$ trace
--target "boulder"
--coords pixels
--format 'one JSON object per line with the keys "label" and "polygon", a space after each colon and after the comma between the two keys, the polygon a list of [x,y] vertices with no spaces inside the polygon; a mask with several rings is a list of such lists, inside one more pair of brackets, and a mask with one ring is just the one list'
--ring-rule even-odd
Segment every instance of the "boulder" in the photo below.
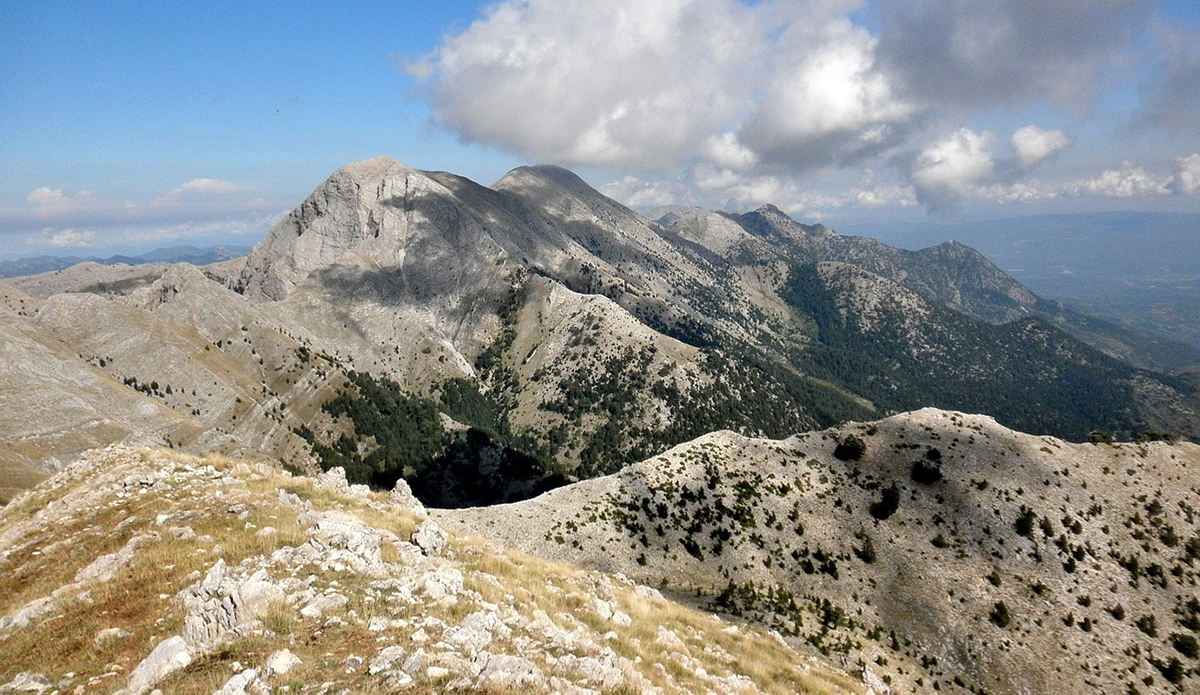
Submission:
{"label": "boulder", "polygon": [[156,684],[173,672],[186,666],[192,662],[192,656],[183,637],[176,635],[161,641],[155,648],[131,673],[126,688],[118,692],[118,695],[140,695],[148,691]]}
{"label": "boulder", "polygon": [[294,668],[302,664],[301,659],[285,648],[271,653],[266,660],[264,669],[265,671],[264,675],[269,677],[271,674],[280,675],[285,675]]}
{"label": "boulder", "polygon": [[430,556],[440,555],[448,542],[448,534],[438,524],[428,519],[414,530],[411,537],[411,542],[422,550],[425,555]]}

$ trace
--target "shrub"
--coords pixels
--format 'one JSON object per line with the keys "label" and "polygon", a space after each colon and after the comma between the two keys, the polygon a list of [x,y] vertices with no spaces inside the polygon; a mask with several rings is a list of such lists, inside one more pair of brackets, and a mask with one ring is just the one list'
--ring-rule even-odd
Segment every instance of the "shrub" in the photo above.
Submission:
{"label": "shrub", "polygon": [[1188,658],[1195,659],[1200,655],[1200,644],[1194,636],[1183,633],[1175,633],[1171,635],[1172,645],[1176,650]]}
{"label": "shrub", "polygon": [[1011,622],[1011,616],[1004,601],[994,603],[994,607],[989,616],[990,621],[1001,628],[1006,628]]}
{"label": "shrub", "polygon": [[1029,537],[1032,533],[1037,516],[1032,510],[1026,507],[1023,510],[1021,515],[1014,524],[1014,528],[1017,534],[1024,537]]}
{"label": "shrub", "polygon": [[1186,672],[1178,658],[1173,657],[1168,661],[1164,662],[1156,659],[1150,659],[1151,663],[1156,667],[1167,681],[1173,684],[1177,684],[1181,683]]}
{"label": "shrub", "polygon": [[911,479],[915,482],[928,485],[935,483],[941,480],[943,476],[938,466],[929,464],[922,460],[919,460],[913,463],[910,473]]}
{"label": "shrub", "polygon": [[834,456],[840,460],[844,461],[859,460],[865,452],[866,446],[864,441],[860,438],[854,435],[848,435],[845,439],[838,444],[834,451]]}
{"label": "shrub", "polygon": [[900,497],[899,491],[896,485],[892,485],[884,489],[880,500],[871,504],[869,508],[870,514],[875,518],[881,520],[885,520],[892,516],[898,509]]}
{"label": "shrub", "polygon": [[864,533],[861,533],[856,536],[862,543],[861,547],[854,548],[854,555],[867,564],[873,564],[877,558],[876,552],[871,538]]}

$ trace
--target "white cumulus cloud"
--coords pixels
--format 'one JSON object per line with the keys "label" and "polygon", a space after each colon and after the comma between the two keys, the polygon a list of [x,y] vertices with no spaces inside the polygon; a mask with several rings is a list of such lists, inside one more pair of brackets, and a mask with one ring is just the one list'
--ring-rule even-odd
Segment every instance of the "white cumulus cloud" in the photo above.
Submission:
{"label": "white cumulus cloud", "polygon": [[208,178],[196,178],[185,183],[176,190],[181,191],[191,191],[205,193],[229,193],[238,191],[241,188],[232,182]]}
{"label": "white cumulus cloud", "polygon": [[168,207],[178,205],[185,199],[217,195],[221,195],[239,192],[241,188],[232,182],[208,178],[194,178],[149,203],[149,207]]}
{"label": "white cumulus cloud", "polygon": [[1170,188],[1177,193],[1190,195],[1200,191],[1200,153],[1194,153],[1188,156],[1177,158],[1175,162],[1176,167],[1175,174],[1170,184]]}
{"label": "white cumulus cloud", "polygon": [[90,229],[78,230],[72,228],[59,230],[51,228],[44,228],[39,236],[28,241],[34,243],[46,245],[57,248],[81,248],[91,246],[95,240],[95,231]]}
{"label": "white cumulus cloud", "polygon": [[649,210],[663,206],[680,203],[682,192],[667,182],[645,181],[635,176],[627,175],[618,180],[600,186],[598,190],[605,195],[618,201],[635,210]]}
{"label": "white cumulus cloud", "polygon": [[1169,193],[1167,185],[1148,174],[1142,166],[1136,166],[1130,162],[1124,160],[1118,169],[1105,170],[1098,176],[1092,179],[1068,184],[1065,190],[1076,195],[1087,195],[1124,198],[1145,195],[1159,195]]}
{"label": "white cumulus cloud", "polygon": [[908,207],[918,204],[912,187],[889,184],[866,189],[855,189],[851,191],[853,202],[859,206],[871,208],[897,204],[903,207]]}
{"label": "white cumulus cloud", "polygon": [[[692,203],[727,208],[772,202],[791,212],[920,204],[943,211],[964,200],[1028,203],[1066,196],[1127,196],[1198,191],[1200,162],[1181,157],[1174,178],[1163,181],[1130,164],[1083,181],[1067,182],[1051,168],[1057,155],[1068,148],[1091,149],[1088,123],[1079,123],[1079,145],[1065,131],[1028,124],[1004,138],[974,125],[1017,113],[1084,114],[1099,93],[1164,49],[1139,47],[1155,12],[1151,0],[610,0],[496,0],[472,25],[444,36],[433,51],[405,68],[422,83],[435,122],[464,141],[496,148],[531,161],[612,168],[604,192],[640,210],[668,203]],[[1164,94],[1186,97],[1163,103],[1177,114],[1194,113],[1194,51],[1182,35],[1166,71],[1145,71]],[[884,168],[886,184],[851,183],[855,169]],[[216,181],[197,178],[194,191],[223,192]],[[1035,168],[1047,183],[1029,179]]]}
{"label": "white cumulus cloud", "polygon": [[41,219],[47,219],[91,205],[96,201],[94,193],[90,191],[81,191],[73,195],[67,195],[60,189],[52,189],[48,187],[41,187],[31,192],[26,196],[26,200],[34,209],[36,215]]}
{"label": "white cumulus cloud", "polygon": [[759,30],[754,9],[734,0],[669,0],[647,3],[640,0],[613,0],[599,4],[585,0],[510,0],[490,7],[484,16],[458,35],[447,37],[435,51],[409,70],[416,76],[426,75],[435,118],[465,139],[495,146],[541,161],[591,165],[623,164],[652,169],[664,169],[695,149],[735,115],[751,88],[742,77],[749,75],[749,59],[757,46]]}
{"label": "white cumulus cloud", "polygon": [[759,161],[758,155],[741,143],[737,135],[733,133],[724,133],[709,138],[704,145],[703,150],[704,158],[720,166],[735,170],[744,171],[753,168]]}
{"label": "white cumulus cloud", "polygon": [[858,154],[877,150],[894,139],[897,126],[916,114],[917,106],[899,98],[885,75],[875,68],[875,41],[864,28],[855,26],[844,18],[830,22],[820,33],[805,27],[792,26],[778,49],[784,56],[777,60],[773,77],[766,86],[756,113],[744,128],[743,139],[771,159],[788,163],[793,169],[821,166],[854,159]]}
{"label": "white cumulus cloud", "polygon": [[911,174],[911,179],[918,199],[933,209],[943,209],[953,205],[971,194],[974,185],[992,175],[995,169],[995,163],[992,151],[996,136],[990,131],[978,133],[963,127],[950,137],[926,148],[918,155]]}
{"label": "white cumulus cloud", "polygon": [[1033,125],[1029,125],[1015,131],[1011,137],[1011,144],[1016,154],[1018,166],[1023,170],[1028,170],[1070,145],[1072,141],[1060,130],[1046,130]]}

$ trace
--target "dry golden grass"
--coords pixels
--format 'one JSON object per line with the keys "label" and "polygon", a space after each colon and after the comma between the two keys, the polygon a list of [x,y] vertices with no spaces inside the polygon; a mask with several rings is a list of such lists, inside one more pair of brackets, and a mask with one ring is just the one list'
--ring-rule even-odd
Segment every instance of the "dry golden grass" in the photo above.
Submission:
{"label": "dry golden grass", "polygon": [[[0,652],[8,657],[0,668],[0,683],[27,669],[55,678],[69,671],[92,692],[111,692],[124,685],[128,673],[162,640],[181,631],[184,616],[175,596],[222,557],[229,566],[306,541],[306,531],[297,521],[298,509],[277,500],[276,490],[288,491],[307,501],[316,512],[338,509],[406,540],[421,519],[386,504],[386,496],[375,492],[366,499],[347,498],[281,471],[266,471],[214,455],[200,459],[162,451],[141,452],[126,468],[175,461],[214,468],[222,476],[195,486],[167,481],[110,505],[78,512],[58,526],[33,528],[19,542],[33,541],[9,557],[0,576],[0,616],[71,581],[77,572],[98,556],[119,549],[132,536],[156,532],[161,538],[139,546],[133,558],[110,582],[90,584],[90,602],[64,600],[54,609],[53,618],[0,637]],[[491,547],[477,540],[452,538],[448,558],[463,570],[465,585],[491,604],[512,604],[529,619],[540,608],[564,629],[573,629],[577,621],[592,631],[595,640],[640,663],[640,673],[667,692],[687,692],[707,686],[687,668],[666,657],[666,650],[654,640],[660,625],[669,628],[687,644],[687,650],[711,675],[745,674],[770,693],[827,693],[860,691],[853,681],[814,666],[808,674],[797,667],[796,655],[761,633],[744,629],[735,634],[722,631],[727,626],[708,614],[666,600],[642,596],[621,581],[612,581],[616,607],[630,615],[633,624],[624,627],[600,618],[587,606],[599,574]],[[271,652],[287,647],[303,661],[277,685],[326,683],[358,693],[387,693],[381,680],[367,671],[371,659],[383,646],[400,645],[408,652],[430,645],[411,642],[405,632],[372,633],[365,626],[374,615],[413,621],[431,617],[453,625],[478,608],[471,602],[393,606],[369,595],[370,578],[345,572],[322,577],[316,567],[319,587],[335,579],[356,619],[333,625],[299,616],[298,607],[281,600],[271,605],[262,619],[264,630],[202,656],[158,685],[166,692],[188,695],[217,691],[235,672],[235,664],[259,668]],[[27,517],[50,499],[77,493],[57,489],[41,491],[4,512],[4,523]],[[440,693],[445,683],[419,674],[409,693]],[[190,526],[198,536],[185,542],[167,532],[168,526]],[[111,627],[129,631],[127,636],[94,643],[97,632]],[[402,556],[393,544],[380,545],[384,562],[398,562]],[[733,655],[732,663],[716,657],[705,645],[716,645]],[[79,476],[86,485],[99,486],[100,475],[92,471]],[[200,540],[207,534],[220,546],[219,553]],[[351,654],[364,659],[357,668],[344,663]],[[137,519],[117,534],[111,531],[129,517]],[[63,539],[69,541],[52,552],[38,552]],[[158,514],[176,515],[162,525],[154,523]],[[619,638],[608,642],[599,637],[612,629]],[[496,695],[511,691],[493,688],[479,691]],[[276,532],[260,536],[257,531],[269,525]],[[220,499],[211,495],[212,488],[224,491]],[[574,621],[555,617],[562,613],[572,614]],[[651,666],[662,662],[666,674]],[[633,691],[619,688],[606,695]]]}
{"label": "dry golden grass", "polygon": [[[674,681],[669,683],[657,669],[644,668],[641,673],[657,686],[668,690],[681,688],[685,692],[709,688],[692,671],[667,656],[669,650],[655,640],[660,626],[673,631],[708,673],[720,676],[739,674],[752,678],[765,692],[786,695],[797,693],[829,694],[862,691],[859,682],[813,663],[806,672],[797,662],[798,654],[760,631],[744,627],[726,632],[730,625],[709,614],[665,599],[647,597],[614,580],[615,607],[629,615],[633,622],[625,627],[601,618],[586,606],[590,598],[585,590],[588,573],[580,569],[511,551],[493,549],[478,540],[466,542],[460,555],[466,568],[498,578],[502,587],[466,574],[465,584],[491,602],[502,603],[505,592],[516,597],[518,602],[543,609],[554,620],[556,614],[565,611],[599,635],[613,630],[619,638],[607,643],[620,656],[649,665],[661,662]],[[725,663],[704,648],[714,644],[734,656],[733,663]]]}

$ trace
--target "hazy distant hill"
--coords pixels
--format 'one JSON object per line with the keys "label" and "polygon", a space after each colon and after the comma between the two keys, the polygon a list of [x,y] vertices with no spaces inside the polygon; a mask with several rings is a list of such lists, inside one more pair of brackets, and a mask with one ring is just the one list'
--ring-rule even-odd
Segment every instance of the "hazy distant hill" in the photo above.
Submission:
{"label": "hazy distant hill", "polygon": [[0,278],[8,278],[32,275],[64,269],[83,262],[92,262],[104,265],[135,265],[153,263],[167,263],[184,262],[196,265],[205,265],[237,258],[245,255],[250,251],[250,247],[234,246],[220,246],[204,248],[183,245],[161,248],[135,255],[115,255],[104,258],[94,257],[54,256],[40,256],[8,261],[0,261]]}
{"label": "hazy distant hill", "polygon": [[1151,331],[1200,346],[1200,253],[1200,213],[1109,212],[1026,216],[985,222],[927,225],[889,224],[888,239],[906,247],[919,247],[954,238],[981,251],[1004,270],[1043,296],[1063,299],[1080,308],[1140,330]]}

